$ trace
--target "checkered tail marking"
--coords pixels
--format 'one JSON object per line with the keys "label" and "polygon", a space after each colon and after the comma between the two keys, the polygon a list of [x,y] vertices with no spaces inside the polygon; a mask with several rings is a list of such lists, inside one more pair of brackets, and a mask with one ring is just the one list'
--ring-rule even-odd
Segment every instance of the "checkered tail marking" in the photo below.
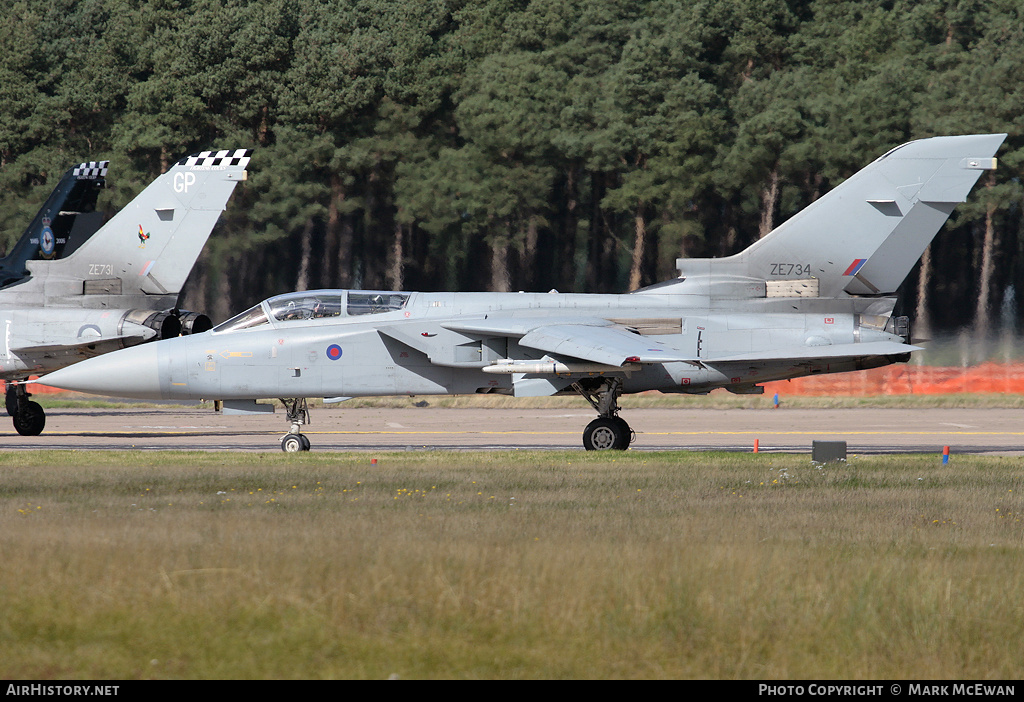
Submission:
{"label": "checkered tail marking", "polygon": [[92,161],[82,163],[73,168],[73,175],[79,179],[90,179],[94,180],[106,177],[108,168],[109,161]]}
{"label": "checkered tail marking", "polygon": [[177,164],[188,166],[216,167],[221,166],[240,166],[244,169],[250,160],[252,149],[237,149],[235,150],[205,151],[184,158]]}

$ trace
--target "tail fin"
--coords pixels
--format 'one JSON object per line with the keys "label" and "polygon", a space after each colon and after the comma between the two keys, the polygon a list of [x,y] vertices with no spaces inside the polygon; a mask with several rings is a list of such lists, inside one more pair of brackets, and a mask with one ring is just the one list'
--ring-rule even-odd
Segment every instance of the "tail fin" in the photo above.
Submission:
{"label": "tail fin", "polygon": [[[166,295],[179,293],[237,183],[246,179],[246,167],[250,159],[251,149],[206,151],[184,158],[159,177],[114,216],[70,257],[48,264],[48,275],[79,276],[96,287],[109,283],[126,294],[139,292],[151,295]],[[29,263],[29,270],[34,274],[40,265]]]}
{"label": "tail fin", "polygon": [[29,260],[53,260],[63,258],[72,253],[102,225],[102,214],[95,211],[99,190],[104,187],[108,161],[93,161],[79,164],[68,169],[25,231],[6,257],[0,259],[0,288],[29,276],[26,265]]}
{"label": "tail fin", "polygon": [[[1007,134],[938,137],[914,141],[892,149],[739,254],[710,262],[712,271],[770,281],[817,279],[819,297],[834,297],[846,293],[856,295],[893,294],[959,202],[963,202],[983,171],[996,168],[995,154]],[[708,274],[708,262],[678,260],[680,273]]]}

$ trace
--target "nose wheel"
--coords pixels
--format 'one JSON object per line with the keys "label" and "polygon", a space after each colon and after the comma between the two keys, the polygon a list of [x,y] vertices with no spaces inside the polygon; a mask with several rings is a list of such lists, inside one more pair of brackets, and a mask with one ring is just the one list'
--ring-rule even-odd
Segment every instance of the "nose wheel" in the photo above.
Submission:
{"label": "nose wheel", "polygon": [[288,433],[281,441],[281,447],[283,452],[290,453],[297,453],[303,451],[309,451],[311,446],[307,437],[302,434]]}
{"label": "nose wheel", "polygon": [[287,453],[296,453],[310,450],[311,445],[309,440],[301,431],[301,426],[309,423],[309,412],[307,402],[304,398],[281,399],[285,407],[288,421],[291,423],[290,432],[281,439],[281,450]]}

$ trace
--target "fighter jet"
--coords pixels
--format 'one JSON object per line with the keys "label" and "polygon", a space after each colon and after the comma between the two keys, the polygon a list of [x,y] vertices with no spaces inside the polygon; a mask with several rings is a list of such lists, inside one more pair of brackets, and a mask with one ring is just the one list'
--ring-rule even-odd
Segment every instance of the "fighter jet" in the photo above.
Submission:
{"label": "fighter jet", "polygon": [[155,339],[205,331],[213,326],[207,316],[177,309],[180,290],[237,183],[245,179],[250,150],[240,149],[227,151],[206,151],[182,159],[157,179],[105,224],[95,209],[98,188],[104,186],[108,161],[80,163],[66,174],[10,254],[0,261],[0,322],[4,339],[0,345],[0,378],[7,380],[6,407],[21,435],[40,435],[45,425],[45,413],[39,404],[30,400],[25,381],[83,359]]}
{"label": "fighter jet", "polygon": [[204,333],[120,351],[58,371],[44,379],[48,385],[85,392],[154,399],[222,399],[227,411],[272,411],[274,407],[255,403],[260,398],[282,398],[291,427],[280,443],[285,452],[309,450],[309,439],[300,432],[309,419],[307,397],[497,393],[518,396],[580,394],[599,414],[582,433],[587,450],[626,449],[636,436],[619,413],[618,399],[624,392],[705,393],[719,387],[739,394],[763,392],[762,382],[816,374],[862,370],[908,360],[912,351],[908,318],[893,316],[896,290],[958,203],[963,202],[983,171],[996,167],[995,154],[1006,134],[940,137],[914,141],[892,149],[739,254],[719,259],[679,259],[679,277],[627,294],[443,293],[337,290],[297,292],[270,298]]}

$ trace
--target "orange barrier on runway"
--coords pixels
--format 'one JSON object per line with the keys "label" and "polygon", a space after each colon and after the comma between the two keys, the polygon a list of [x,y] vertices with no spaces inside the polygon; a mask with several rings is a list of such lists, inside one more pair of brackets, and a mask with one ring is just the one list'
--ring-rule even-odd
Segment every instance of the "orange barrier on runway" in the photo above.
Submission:
{"label": "orange barrier on runway", "polygon": [[[65,392],[67,391],[38,384],[33,384],[28,387],[29,393],[33,395],[38,394],[56,394]],[[6,382],[1,380],[0,381],[0,392],[4,392],[6,389]],[[30,379],[35,379],[39,376],[31,376]]]}
{"label": "orange barrier on runway", "polygon": [[777,392],[781,395],[840,396],[900,395],[917,394],[924,395],[962,393],[1001,393],[1024,394],[1024,364],[987,363],[969,367],[947,367],[900,364],[859,372],[811,376],[785,381],[764,382],[765,394],[770,396]]}

